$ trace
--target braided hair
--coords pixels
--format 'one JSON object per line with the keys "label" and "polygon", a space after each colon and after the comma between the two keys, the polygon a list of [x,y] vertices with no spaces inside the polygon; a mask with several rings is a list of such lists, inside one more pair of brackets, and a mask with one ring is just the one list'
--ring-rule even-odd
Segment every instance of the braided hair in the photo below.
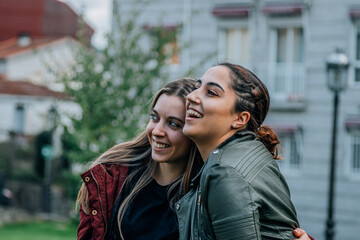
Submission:
{"label": "braided hair", "polygon": [[239,65],[225,62],[217,65],[218,66],[223,66],[229,69],[231,82],[231,85],[237,97],[235,104],[235,112],[241,112],[246,111],[250,113],[250,119],[247,125],[247,129],[254,132],[271,153],[274,159],[279,159],[278,155],[279,153],[277,146],[280,142],[274,131],[268,126],[264,126],[262,125],[268,112],[270,103],[270,97],[267,89],[263,82],[251,71]]}

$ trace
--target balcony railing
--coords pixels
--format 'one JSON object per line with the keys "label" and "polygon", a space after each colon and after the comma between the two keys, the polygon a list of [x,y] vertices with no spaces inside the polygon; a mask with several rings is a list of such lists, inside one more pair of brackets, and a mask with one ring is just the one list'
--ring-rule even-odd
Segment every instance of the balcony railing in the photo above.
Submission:
{"label": "balcony railing", "polygon": [[304,63],[274,63],[272,64],[265,64],[255,67],[254,70],[258,76],[266,85],[270,93],[271,98],[276,101],[289,102],[303,102],[305,97],[306,91],[306,71]]}

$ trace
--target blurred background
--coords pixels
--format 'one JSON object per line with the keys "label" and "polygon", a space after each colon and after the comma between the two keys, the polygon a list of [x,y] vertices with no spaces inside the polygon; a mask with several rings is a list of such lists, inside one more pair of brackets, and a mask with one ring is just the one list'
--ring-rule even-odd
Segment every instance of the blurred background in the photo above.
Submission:
{"label": "blurred background", "polygon": [[317,239],[333,239],[358,240],[360,233],[360,6],[359,0],[185,0],[179,1],[155,0],[62,1],[56,0],[0,0],[0,239],[42,239],[75,239],[78,220],[75,204],[76,195],[81,183],[80,175],[86,168],[86,164],[113,145],[130,139],[146,125],[149,99],[163,83],[185,76],[200,77],[205,70],[218,62],[225,61],[241,64],[252,70],[268,87],[271,98],[270,110],[266,123],[274,128],[281,138],[283,160],[278,163],[289,185],[301,227]]}

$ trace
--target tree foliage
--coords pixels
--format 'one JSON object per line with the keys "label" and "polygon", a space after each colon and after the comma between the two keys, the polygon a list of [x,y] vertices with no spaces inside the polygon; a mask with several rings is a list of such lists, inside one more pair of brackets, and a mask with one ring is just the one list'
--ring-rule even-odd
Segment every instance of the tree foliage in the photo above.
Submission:
{"label": "tree foliage", "polygon": [[[64,157],[72,161],[77,161],[83,163],[90,161],[116,143],[133,138],[139,128],[143,127],[147,121],[148,103],[155,90],[166,81],[167,75],[164,68],[168,53],[162,50],[174,37],[177,31],[168,32],[160,27],[151,29],[151,34],[135,21],[141,10],[135,9],[124,18],[120,17],[114,10],[114,18],[117,23],[113,26],[119,28],[113,33],[121,33],[117,35],[111,34],[107,36],[108,44],[106,48],[102,50],[92,49],[83,37],[81,45],[74,51],[75,62],[66,74],[60,74],[58,79],[64,84],[65,90],[82,109],[81,117],[72,117],[72,126],[65,128],[63,139],[66,149]],[[150,48],[143,48],[140,42],[151,40]],[[116,1],[113,1],[114,9],[117,9]]]}

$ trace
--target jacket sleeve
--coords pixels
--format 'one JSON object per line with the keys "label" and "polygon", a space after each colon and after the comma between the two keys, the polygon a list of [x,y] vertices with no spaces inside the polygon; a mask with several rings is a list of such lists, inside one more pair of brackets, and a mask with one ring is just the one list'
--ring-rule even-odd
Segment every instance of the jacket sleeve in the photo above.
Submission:
{"label": "jacket sleeve", "polygon": [[297,226],[296,214],[288,195],[287,186],[284,186],[278,176],[272,173],[271,169],[265,170],[267,167],[257,174],[256,178],[250,179],[244,178],[241,174],[231,167],[218,166],[214,169],[210,170],[210,175],[207,188],[208,194],[208,211],[212,224],[213,232],[217,240],[226,239],[239,239],[250,240],[266,238],[264,239],[295,239],[291,231]]}
{"label": "jacket sleeve", "polygon": [[[217,240],[239,239],[250,240],[261,239],[260,231],[259,214],[254,207],[251,198],[251,190],[248,184],[231,168],[217,167],[216,170],[210,170],[207,184],[207,192],[208,190],[207,201],[203,204],[207,205],[208,212],[212,226],[213,232]],[[201,198],[206,199],[206,196]]]}
{"label": "jacket sleeve", "polygon": [[91,216],[85,213],[80,207],[79,213],[80,217],[80,222],[78,226],[77,233],[77,240],[86,240],[91,239],[93,229],[92,228],[91,220]]}

